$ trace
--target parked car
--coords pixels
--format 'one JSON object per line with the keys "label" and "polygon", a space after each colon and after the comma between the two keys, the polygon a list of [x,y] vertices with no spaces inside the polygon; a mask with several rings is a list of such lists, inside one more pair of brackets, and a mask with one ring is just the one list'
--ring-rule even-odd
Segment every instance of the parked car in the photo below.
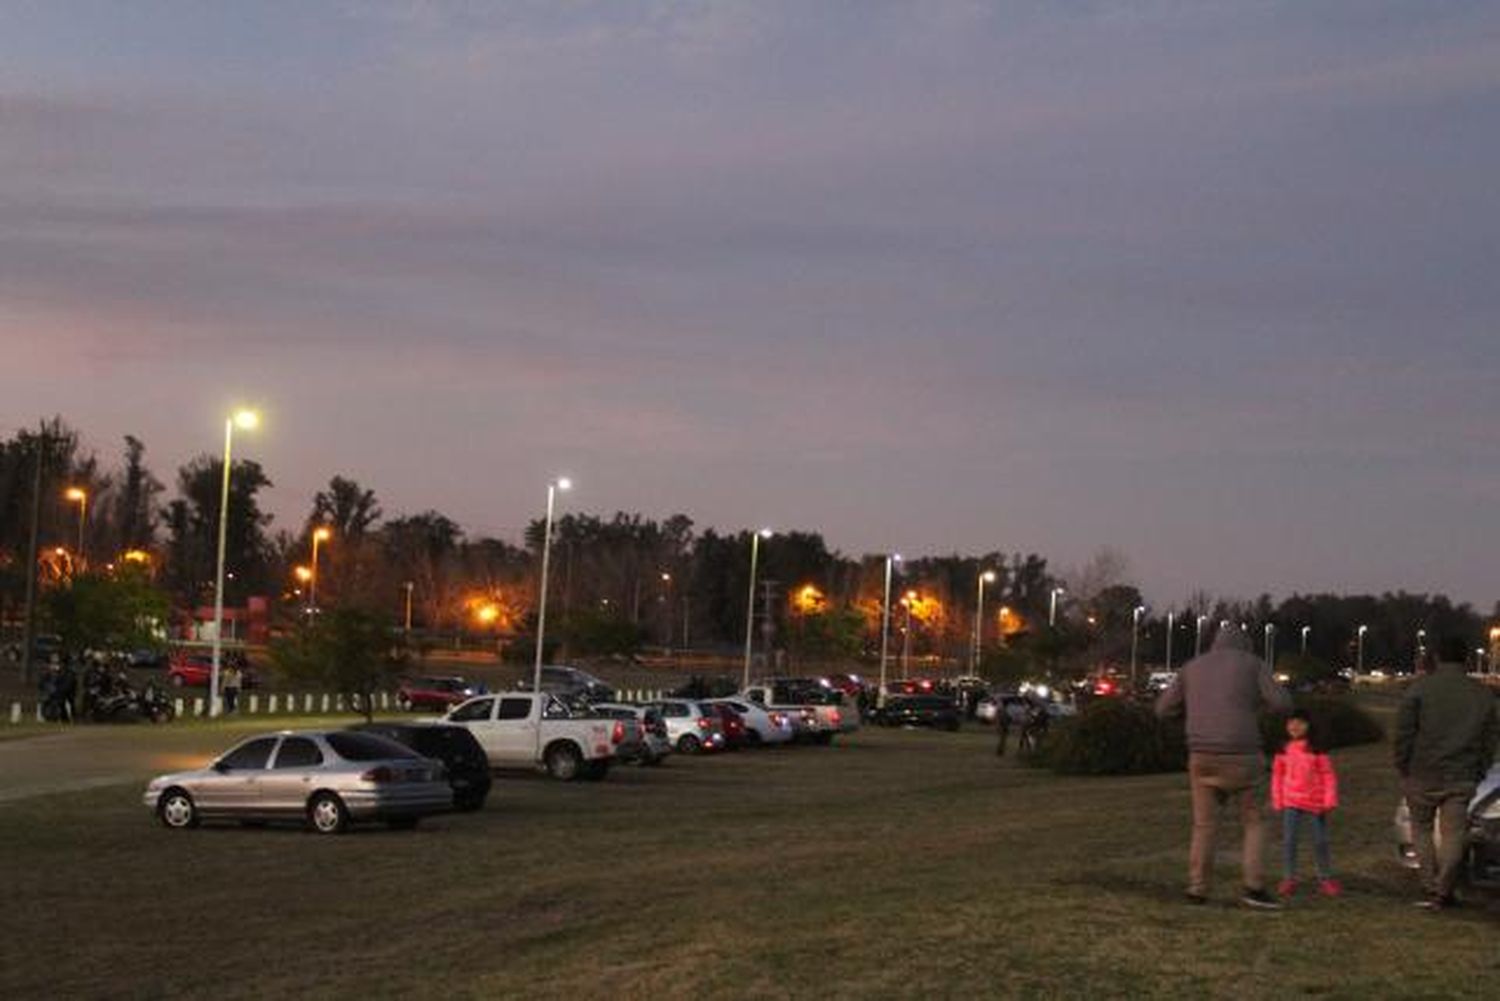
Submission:
{"label": "parked car", "polygon": [[721,728],[724,734],[726,747],[730,749],[739,749],[748,743],[746,724],[738,711],[728,704],[718,701],[700,703],[717,713]]}
{"label": "parked car", "polygon": [[[1472,887],[1489,891],[1500,890],[1500,762],[1496,762],[1476,789],[1467,811],[1468,839],[1464,864],[1464,879]],[[1417,864],[1409,810],[1404,799],[1398,806],[1394,823],[1398,857],[1405,864],[1414,868]],[[1440,842],[1444,833],[1440,828],[1436,835]]]}
{"label": "parked car", "polygon": [[859,728],[859,714],[856,709],[845,705],[843,693],[831,687],[803,679],[777,679],[750,686],[737,697],[767,709],[800,715],[805,725],[798,735],[820,743],[830,743],[838,733]]}
{"label": "parked car", "polygon": [[[751,746],[784,744],[794,739],[797,729],[794,717],[778,710],[769,710],[743,699],[733,697],[729,698],[705,700],[708,704],[725,705],[733,709],[739,716],[745,729],[745,742]],[[795,719],[800,720],[799,713]]]}
{"label": "parked car", "polygon": [[628,729],[625,736],[616,748],[616,757],[620,760],[647,766],[658,766],[672,751],[672,744],[668,738],[666,726],[658,711],[652,708],[621,703],[598,703],[589,707],[595,715],[635,723],[635,730]]}
{"label": "parked car", "polygon": [[584,715],[553,694],[522,692],[504,692],[473,698],[450,710],[442,720],[468,728],[484,749],[491,768],[543,767],[555,779],[567,781],[579,778],[597,780],[605,777],[626,731],[621,721],[612,721],[590,714]]}
{"label": "parked car", "polygon": [[301,821],[318,833],[337,834],[359,821],[381,821],[398,828],[413,828],[423,817],[452,810],[453,794],[442,765],[380,735],[341,731],[286,731],[252,737],[235,745],[206,768],[156,777],[147,786],[143,801],[169,829],[195,828],[202,820],[225,819],[244,821]]}
{"label": "parked car", "polygon": [[647,703],[650,707],[658,710],[667,729],[668,738],[677,751],[684,754],[690,754],[723,750],[726,746],[726,739],[716,710],[712,705],[694,700],[673,698]]}
{"label": "parked car", "polygon": [[[176,651],[168,656],[166,682],[174,687],[209,687],[212,671],[212,654],[208,652],[190,651]],[[241,688],[250,689],[258,686],[258,676],[239,651],[229,651],[221,654],[221,675],[225,666],[233,662],[241,669]]]}
{"label": "parked car", "polygon": [[924,726],[956,731],[961,727],[962,715],[959,705],[952,699],[944,696],[924,695],[897,695],[887,699],[884,705],[873,710],[872,721],[884,726]]}
{"label": "parked car", "polygon": [[476,685],[459,676],[423,677],[404,677],[399,681],[396,696],[398,708],[405,710],[423,710],[445,712],[453,706],[483,692],[482,686]]}
{"label": "parked car", "polygon": [[[616,700],[615,690],[602,680],[578,668],[560,665],[544,665],[541,669],[541,691],[565,698],[570,701],[597,702],[611,702]],[[529,671],[517,686],[519,690],[529,690],[532,678]]]}
{"label": "parked car", "polygon": [[417,722],[374,722],[350,727],[355,732],[373,733],[395,741],[422,756],[442,763],[452,790],[454,809],[467,812],[482,809],[491,790],[492,782],[488,760],[483,749],[469,731],[462,727],[437,723]]}

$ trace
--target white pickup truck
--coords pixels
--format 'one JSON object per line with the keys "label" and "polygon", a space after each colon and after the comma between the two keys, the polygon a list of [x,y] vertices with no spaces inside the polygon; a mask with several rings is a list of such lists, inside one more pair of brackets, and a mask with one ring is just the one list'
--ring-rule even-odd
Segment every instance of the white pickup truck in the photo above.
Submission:
{"label": "white pickup truck", "polygon": [[799,734],[818,743],[831,743],[836,734],[851,732],[859,727],[858,709],[845,705],[842,694],[838,690],[799,680],[784,680],[778,679],[748,687],[740,697],[764,709],[801,717],[807,726]]}
{"label": "white pickup truck", "polygon": [[544,768],[552,777],[565,781],[580,778],[595,780],[604,778],[625,733],[618,721],[574,712],[564,702],[549,694],[538,695],[528,692],[504,692],[475,697],[454,707],[444,716],[442,721],[467,728],[485,750],[491,768]]}

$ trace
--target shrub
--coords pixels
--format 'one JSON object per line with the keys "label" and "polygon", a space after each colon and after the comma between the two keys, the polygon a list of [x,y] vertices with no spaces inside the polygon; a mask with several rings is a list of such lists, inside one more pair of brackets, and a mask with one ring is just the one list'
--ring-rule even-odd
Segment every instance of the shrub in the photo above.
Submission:
{"label": "shrub", "polygon": [[1186,753],[1181,721],[1159,720],[1149,706],[1118,699],[1097,699],[1086,706],[1077,716],[1063,720],[1052,728],[1035,758],[1035,762],[1062,774],[1102,775],[1142,774],[1180,770],[1185,767]]}
{"label": "shrub", "polygon": [[[1317,743],[1325,750],[1378,742],[1383,739],[1384,734],[1379,722],[1351,698],[1310,694],[1294,696],[1295,707],[1309,714],[1312,733]],[[1262,714],[1261,728],[1265,746],[1270,752],[1280,749],[1286,743],[1285,717],[1280,715]]]}

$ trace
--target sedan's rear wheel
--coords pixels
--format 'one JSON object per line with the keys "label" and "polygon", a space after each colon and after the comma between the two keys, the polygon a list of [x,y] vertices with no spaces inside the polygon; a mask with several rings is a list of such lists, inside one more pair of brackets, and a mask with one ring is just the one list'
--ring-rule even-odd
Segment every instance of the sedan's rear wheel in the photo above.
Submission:
{"label": "sedan's rear wheel", "polygon": [[347,830],[350,821],[347,809],[337,795],[325,792],[317,794],[310,803],[308,809],[309,824],[315,832],[322,834],[340,834]]}
{"label": "sedan's rear wheel", "polygon": [[191,796],[185,790],[173,788],[169,790],[160,797],[157,810],[159,818],[166,827],[173,829],[185,829],[195,827],[199,824],[199,816]]}

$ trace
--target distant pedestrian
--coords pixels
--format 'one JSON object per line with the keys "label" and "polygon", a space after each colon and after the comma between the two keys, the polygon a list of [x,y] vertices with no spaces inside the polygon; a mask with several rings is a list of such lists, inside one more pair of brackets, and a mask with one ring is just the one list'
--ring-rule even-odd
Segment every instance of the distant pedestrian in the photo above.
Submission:
{"label": "distant pedestrian", "polygon": [[1263,822],[1260,800],[1265,764],[1257,711],[1263,706],[1281,714],[1291,709],[1290,695],[1275,682],[1268,667],[1249,651],[1249,642],[1240,627],[1222,623],[1210,651],[1186,663],[1156,702],[1156,715],[1166,717],[1185,713],[1193,820],[1186,899],[1195,905],[1206,902],[1213,862],[1219,808],[1232,801],[1238,805],[1243,833],[1242,857],[1243,889],[1240,900],[1247,907],[1278,910],[1281,905],[1265,891]]}
{"label": "distant pedestrian", "polygon": [[1045,703],[1033,697],[1027,700],[1018,749],[1018,753],[1036,753],[1050,726],[1050,714]]}
{"label": "distant pedestrian", "polygon": [[1340,896],[1341,886],[1333,876],[1330,857],[1328,826],[1329,816],[1338,804],[1337,778],[1331,759],[1319,744],[1306,712],[1294,711],[1286,720],[1287,744],[1274,760],[1272,770],[1272,806],[1281,813],[1283,821],[1283,877],[1278,887],[1278,895],[1285,899],[1294,895],[1297,885],[1297,850],[1300,831],[1304,824],[1311,828],[1319,894],[1329,897]]}
{"label": "distant pedestrian", "polygon": [[235,662],[230,661],[221,672],[221,690],[223,698],[224,712],[232,715],[237,709],[237,702],[242,682],[242,672]]}
{"label": "distant pedestrian", "polygon": [[[1494,759],[1497,739],[1497,720],[1494,696],[1486,687],[1467,677],[1461,663],[1437,664],[1432,653],[1424,650],[1420,660],[1426,674],[1411,684],[1399,706],[1395,739],[1395,762],[1409,809],[1424,896],[1417,906],[1438,911],[1457,905],[1455,888],[1466,849],[1468,804]],[[1441,847],[1434,844],[1434,823],[1441,825]]]}

